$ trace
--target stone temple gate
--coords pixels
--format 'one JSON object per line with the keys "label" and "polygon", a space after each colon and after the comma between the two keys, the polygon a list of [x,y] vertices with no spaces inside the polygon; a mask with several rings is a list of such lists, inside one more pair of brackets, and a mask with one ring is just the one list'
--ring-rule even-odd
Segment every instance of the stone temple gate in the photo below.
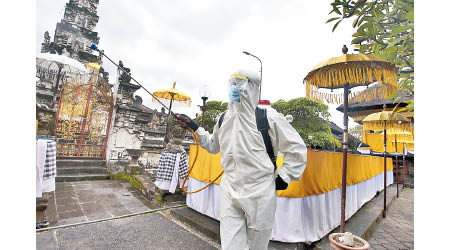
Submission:
{"label": "stone temple gate", "polygon": [[108,83],[96,72],[88,74],[87,79],[81,80],[68,79],[64,84],[56,115],[55,132],[57,144],[57,157],[76,157],[105,159],[107,143],[113,104],[112,92]]}

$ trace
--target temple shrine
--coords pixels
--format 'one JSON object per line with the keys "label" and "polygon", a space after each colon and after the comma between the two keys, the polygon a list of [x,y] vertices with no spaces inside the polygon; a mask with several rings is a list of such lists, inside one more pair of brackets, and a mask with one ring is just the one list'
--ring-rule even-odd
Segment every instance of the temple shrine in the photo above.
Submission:
{"label": "temple shrine", "polygon": [[[101,56],[90,48],[91,43],[98,44],[101,40],[95,29],[99,19],[97,12],[99,0],[70,0],[65,6],[64,16],[61,21],[57,23],[53,39],[47,30],[44,34],[44,40],[41,46],[41,52],[61,55],[75,59],[87,67],[93,76],[98,75],[98,79],[88,84],[75,83],[59,68],[48,68],[38,67],[36,77],[36,108],[37,134],[55,140],[57,144],[57,155],[59,164],[57,181],[81,180],[85,177],[91,179],[104,179],[109,178],[109,173],[123,171],[130,158],[126,149],[139,149],[143,152],[138,162],[144,169],[156,169],[160,153],[163,147],[163,141],[167,123],[167,114],[163,107],[160,111],[151,109],[142,104],[142,98],[134,93],[141,87],[132,83],[129,74],[131,70],[119,62],[124,71],[117,69],[117,78],[114,83],[110,84],[109,73],[104,71]],[[88,169],[78,167],[75,162],[81,160],[88,160],[97,167],[103,169],[95,173],[88,173]],[[71,174],[65,172],[65,165],[67,161],[74,162],[76,170],[71,169]],[[185,148],[194,141],[191,135],[187,135],[183,143]]]}

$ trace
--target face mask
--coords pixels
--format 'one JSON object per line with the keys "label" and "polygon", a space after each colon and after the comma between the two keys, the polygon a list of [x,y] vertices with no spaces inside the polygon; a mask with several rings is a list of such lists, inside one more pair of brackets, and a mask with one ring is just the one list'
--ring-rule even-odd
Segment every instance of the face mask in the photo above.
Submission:
{"label": "face mask", "polygon": [[235,103],[240,103],[240,95],[239,97],[238,89],[235,87],[231,87],[229,91],[229,94],[230,104]]}

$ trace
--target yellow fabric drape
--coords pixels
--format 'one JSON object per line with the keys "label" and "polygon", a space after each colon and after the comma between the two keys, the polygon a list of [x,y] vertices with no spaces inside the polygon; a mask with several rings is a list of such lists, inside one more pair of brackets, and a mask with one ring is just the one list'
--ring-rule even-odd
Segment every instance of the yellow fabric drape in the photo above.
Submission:
{"label": "yellow fabric drape", "polygon": [[[210,183],[223,171],[221,165],[221,154],[219,153],[215,154],[211,154],[207,152],[204,148],[191,145],[189,155],[189,166],[194,168],[190,174],[190,177],[194,178],[201,181]],[[192,167],[192,161],[194,160],[196,152],[199,147],[199,152],[196,160],[196,164]],[[220,184],[221,177],[213,183],[215,184]]]}
{"label": "yellow fabric drape", "polygon": [[[342,153],[308,150],[308,159],[306,168],[300,181],[294,181],[290,183],[288,189],[281,191],[277,191],[277,196],[297,198],[325,193],[340,187],[342,183]],[[349,154],[347,161],[347,185],[351,185],[359,183],[378,175],[384,171],[383,157],[356,155]],[[221,173],[220,154],[209,154],[207,151],[200,147],[197,160],[193,170],[189,176],[203,182],[210,182]],[[190,146],[190,167],[196,152],[197,146]],[[393,170],[392,159],[387,158],[387,170]],[[277,160],[277,166],[282,166],[282,157]],[[220,179],[214,183],[220,184]]]}
{"label": "yellow fabric drape", "polygon": [[[362,142],[367,144],[371,146],[370,147],[371,151],[380,153],[384,152],[384,135],[381,133],[363,133],[363,135]],[[395,135],[394,135],[387,133],[386,142],[386,152],[393,153],[395,153]],[[397,146],[397,152],[401,153],[402,151],[403,153],[403,143],[398,141]],[[408,150],[414,150],[414,144],[409,144],[405,146]],[[400,135],[397,135],[397,140],[400,141],[404,136]]]}

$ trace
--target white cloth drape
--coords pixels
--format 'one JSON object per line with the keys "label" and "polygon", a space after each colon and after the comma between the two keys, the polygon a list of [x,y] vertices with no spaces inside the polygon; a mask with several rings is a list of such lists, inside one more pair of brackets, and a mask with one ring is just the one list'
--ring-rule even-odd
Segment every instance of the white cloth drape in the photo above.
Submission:
{"label": "white cloth drape", "polygon": [[50,178],[48,179],[43,179],[42,186],[42,191],[43,193],[48,192],[56,191],[55,190],[55,178]]}
{"label": "white cloth drape", "polygon": [[46,140],[37,140],[36,145],[36,197],[38,198],[42,197],[42,193],[44,168],[45,160],[46,160],[47,142]]}
{"label": "white cloth drape", "polygon": [[[56,145],[54,141],[43,139],[38,139],[36,142],[36,197],[38,198],[42,197],[42,193],[55,191],[56,164]],[[55,174],[49,174],[53,172]]]}
{"label": "white cloth drape", "polygon": [[174,169],[170,185],[169,191],[170,193],[174,193],[176,189],[178,182],[179,176],[179,172],[180,158],[181,154],[179,153],[177,153],[175,162]]}
{"label": "white cloth drape", "polygon": [[[299,198],[277,197],[277,206],[271,239],[283,242],[313,242],[318,240],[325,236],[340,224],[341,188],[338,188],[327,193]],[[363,182],[348,186],[346,190],[346,221],[364,205],[374,197],[377,191],[383,191],[384,173],[381,173],[376,176]],[[220,215],[220,186],[214,184],[200,192],[187,195],[186,202],[189,207],[199,212],[215,219],[219,221]],[[188,191],[196,190],[207,184],[189,177]],[[387,185],[393,184],[393,171],[387,171]]]}
{"label": "white cloth drape", "polygon": [[183,179],[180,178],[180,171],[181,153],[177,153],[174,165],[173,173],[170,181],[160,180],[161,179],[156,179],[155,184],[156,187],[163,190],[168,190],[171,194],[175,193],[177,184],[179,184],[180,188],[181,188],[183,180]]}

